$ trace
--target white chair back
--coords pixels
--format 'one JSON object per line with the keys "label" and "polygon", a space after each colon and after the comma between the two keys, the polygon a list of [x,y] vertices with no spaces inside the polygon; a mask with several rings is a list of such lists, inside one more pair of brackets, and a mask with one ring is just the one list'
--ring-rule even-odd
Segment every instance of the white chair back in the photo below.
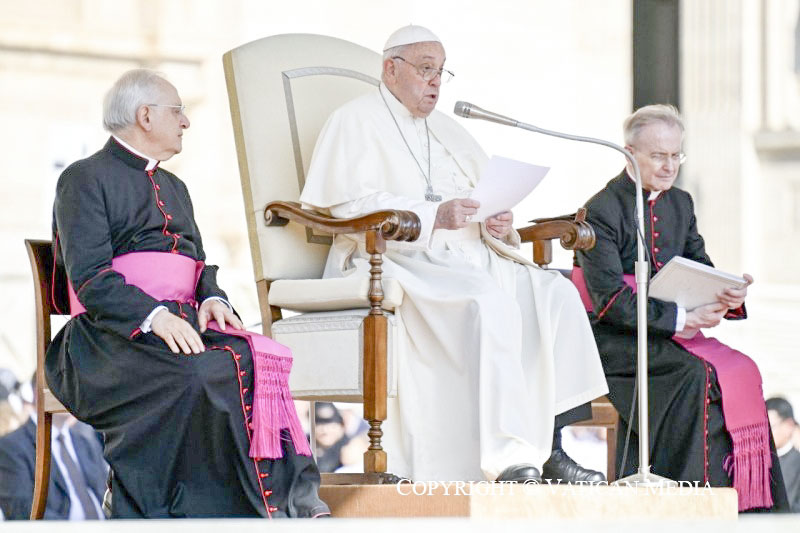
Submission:
{"label": "white chair back", "polygon": [[224,54],[223,60],[228,90],[255,277],[255,281],[285,279],[311,279],[321,277],[332,237],[295,224],[279,227],[266,227],[262,210],[270,201],[297,201],[303,186],[317,137],[328,116],[339,106],[377,87],[381,69],[381,55],[351,42],[327,36],[307,34],[288,34],[268,37],[242,45]]}

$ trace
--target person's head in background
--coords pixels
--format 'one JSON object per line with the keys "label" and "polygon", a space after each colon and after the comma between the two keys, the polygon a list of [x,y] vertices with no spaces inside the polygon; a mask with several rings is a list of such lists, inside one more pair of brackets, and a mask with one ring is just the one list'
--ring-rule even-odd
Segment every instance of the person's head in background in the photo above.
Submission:
{"label": "person's head in background", "polygon": [[315,432],[316,436],[317,446],[323,449],[329,448],[345,437],[345,430],[343,418],[336,407],[332,403],[324,402],[320,402],[316,404],[315,416],[316,430]]}
{"label": "person's head in background", "polygon": [[24,402],[20,395],[20,385],[13,372],[7,369],[0,369],[0,436],[4,435],[16,429],[24,422],[27,417],[24,407]]}
{"label": "person's head in background", "polygon": [[791,442],[791,440],[797,424],[794,418],[793,409],[791,405],[785,398],[779,397],[774,397],[767,400],[766,404],[769,420],[777,450],[784,447]]}

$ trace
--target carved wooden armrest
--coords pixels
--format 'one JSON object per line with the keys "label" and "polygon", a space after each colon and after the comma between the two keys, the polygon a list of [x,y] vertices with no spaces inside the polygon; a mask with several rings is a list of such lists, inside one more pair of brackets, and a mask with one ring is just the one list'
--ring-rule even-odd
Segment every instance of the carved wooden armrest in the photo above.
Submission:
{"label": "carved wooden armrest", "polygon": [[421,230],[421,223],[418,216],[411,211],[389,210],[373,212],[359,217],[347,219],[338,219],[310,210],[302,209],[298,202],[283,202],[278,201],[267,204],[264,211],[265,222],[269,226],[285,226],[290,220],[321,231],[333,234],[365,233],[366,252],[370,254],[370,286],[368,294],[371,308],[370,315],[382,315],[383,292],[381,283],[382,269],[382,254],[386,251],[386,240],[405,241],[414,241],[419,237]]}
{"label": "carved wooden armrest", "polygon": [[410,211],[393,210],[377,211],[359,217],[346,219],[338,219],[312,210],[302,209],[299,203],[278,201],[269,203],[265,208],[264,215],[266,226],[279,226],[286,225],[290,220],[309,227],[331,234],[348,234],[375,231],[383,240],[414,241],[419,237],[421,230],[421,224],[418,216]]}
{"label": "carved wooden armrest", "polygon": [[534,262],[542,267],[552,262],[552,239],[558,238],[562,247],[568,250],[587,250],[593,248],[595,244],[595,232],[589,223],[585,221],[586,210],[581,208],[574,214],[548,218],[533,219],[533,225],[518,229],[522,242],[532,242],[534,246]]}

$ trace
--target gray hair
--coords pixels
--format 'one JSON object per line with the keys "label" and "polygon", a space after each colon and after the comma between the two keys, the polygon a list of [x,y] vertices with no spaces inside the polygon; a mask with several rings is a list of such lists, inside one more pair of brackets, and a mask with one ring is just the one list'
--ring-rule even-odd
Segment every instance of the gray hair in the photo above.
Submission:
{"label": "gray hair", "polygon": [[[384,62],[388,59],[391,59],[396,56],[401,56],[413,45],[409,44],[406,44],[393,47],[388,49],[383,52],[383,58],[382,62]],[[385,81],[385,74],[382,70],[381,77],[382,81]]]}
{"label": "gray hair", "polygon": [[116,133],[136,123],[136,113],[141,106],[155,101],[160,95],[161,88],[167,81],[161,73],[148,69],[134,69],[126,72],[118,79],[106,94],[103,103],[103,128],[112,133]]}
{"label": "gray hair", "polygon": [[626,118],[623,124],[623,132],[626,145],[633,145],[642,129],[655,122],[660,122],[670,126],[676,126],[680,129],[682,136],[685,130],[682,119],[678,110],[673,105],[657,104],[642,107]]}
{"label": "gray hair", "polygon": [[383,60],[390,59],[396,56],[400,56],[405,53],[406,50],[412,46],[412,44],[406,44],[397,46],[388,49],[383,52]]}

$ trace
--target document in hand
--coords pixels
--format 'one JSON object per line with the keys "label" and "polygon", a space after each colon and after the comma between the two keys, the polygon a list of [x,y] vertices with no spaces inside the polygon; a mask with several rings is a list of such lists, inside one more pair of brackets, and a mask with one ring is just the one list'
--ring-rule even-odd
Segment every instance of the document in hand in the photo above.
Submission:
{"label": "document in hand", "polygon": [[482,221],[491,216],[511,209],[526,197],[541,181],[550,169],[548,168],[498,156],[492,156],[477,185],[471,194],[469,198],[479,201],[481,205],[473,219]]}
{"label": "document in hand", "polygon": [[747,282],[742,278],[692,260],[683,257],[675,256],[650,280],[648,296],[666,301],[673,302],[689,311],[697,307],[717,302],[717,294],[727,287],[736,288],[743,288]]}

